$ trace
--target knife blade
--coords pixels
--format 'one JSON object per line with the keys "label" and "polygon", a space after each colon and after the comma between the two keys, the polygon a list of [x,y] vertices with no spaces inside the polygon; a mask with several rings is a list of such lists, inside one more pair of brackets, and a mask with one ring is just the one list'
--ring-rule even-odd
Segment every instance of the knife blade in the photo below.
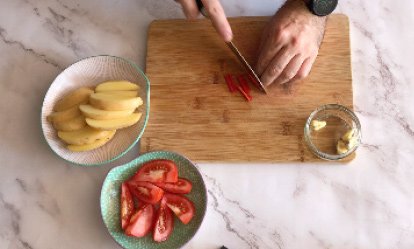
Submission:
{"label": "knife blade", "polygon": [[[266,94],[267,94],[267,92],[266,88],[259,78],[250,65],[243,56],[233,42],[234,41],[228,41],[230,42],[226,42],[227,46],[228,46],[239,61],[244,67],[247,72],[256,82],[259,87],[260,85],[260,90]],[[201,14],[207,18],[209,18],[207,11],[206,11],[201,0],[196,0],[196,4]]]}
{"label": "knife blade", "polygon": [[267,92],[266,88],[263,84],[260,79],[249,64],[237,48],[231,40],[230,42],[226,42],[226,43],[230,48],[236,56],[241,63],[245,68],[248,74],[257,82],[260,87],[260,90],[267,94]]}

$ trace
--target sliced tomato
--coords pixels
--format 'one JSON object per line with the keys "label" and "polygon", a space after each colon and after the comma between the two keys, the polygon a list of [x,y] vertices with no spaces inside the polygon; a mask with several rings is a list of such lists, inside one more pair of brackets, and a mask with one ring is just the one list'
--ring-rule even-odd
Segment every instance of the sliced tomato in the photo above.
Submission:
{"label": "sliced tomato", "polygon": [[127,184],[124,181],[121,186],[121,221],[122,229],[125,229],[129,223],[130,219],[133,214],[135,210],[134,206],[134,202],[132,198],[131,193]]}
{"label": "sliced tomato", "polygon": [[165,198],[166,204],[175,214],[181,221],[182,223],[187,224],[190,222],[193,217],[195,212],[195,208],[193,203],[188,199],[186,197],[179,195],[165,193],[164,196],[163,201]]}
{"label": "sliced tomato", "polygon": [[143,202],[151,204],[155,204],[160,201],[163,196],[164,192],[162,189],[148,182],[143,182],[129,181],[128,184],[129,188],[133,195]]}
{"label": "sliced tomato", "polygon": [[131,218],[130,222],[125,231],[125,234],[129,236],[140,237],[142,237],[146,235],[150,232],[153,225],[154,215],[155,217],[155,212],[154,207],[150,204],[145,204],[139,209],[137,211]]}
{"label": "sliced tomato", "polygon": [[171,210],[166,206],[166,201],[163,199],[159,208],[157,216],[155,221],[153,235],[153,240],[157,242],[162,242],[168,239],[169,235],[172,233],[173,229],[174,221]]}
{"label": "sliced tomato", "polygon": [[146,163],[137,171],[132,180],[136,181],[159,182],[177,182],[178,178],[178,170],[176,165],[173,161],[164,159],[156,159],[158,160],[153,160]]}
{"label": "sliced tomato", "polygon": [[175,183],[153,183],[156,185],[166,191],[170,193],[181,194],[185,194],[190,193],[192,188],[192,184],[189,180],[182,178],[178,178],[178,181]]}

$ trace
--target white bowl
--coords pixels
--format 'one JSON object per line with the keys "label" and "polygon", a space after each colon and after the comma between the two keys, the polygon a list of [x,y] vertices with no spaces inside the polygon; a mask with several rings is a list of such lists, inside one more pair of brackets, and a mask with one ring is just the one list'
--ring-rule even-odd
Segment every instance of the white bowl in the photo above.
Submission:
{"label": "white bowl", "polygon": [[[128,60],[118,57],[104,55],[86,58],[71,65],[58,75],[49,88],[44,99],[41,114],[41,123],[44,136],[51,149],[59,156],[67,161],[78,165],[89,166],[93,166],[102,165],[113,161],[121,157],[129,151],[139,140],[143,133],[147,123],[149,114],[150,94],[150,84],[148,79],[138,66]],[[53,127],[51,123],[46,120],[47,116],[52,113],[54,104],[63,96],[69,92],[81,87],[93,87],[102,82],[112,80],[126,80],[138,84],[140,87],[139,96],[143,99],[143,104],[137,110],[143,114],[140,120],[137,124],[130,127],[118,130],[113,138],[105,145],[97,149],[85,152],[71,152],[65,147],[65,143],[57,137],[57,132]]]}

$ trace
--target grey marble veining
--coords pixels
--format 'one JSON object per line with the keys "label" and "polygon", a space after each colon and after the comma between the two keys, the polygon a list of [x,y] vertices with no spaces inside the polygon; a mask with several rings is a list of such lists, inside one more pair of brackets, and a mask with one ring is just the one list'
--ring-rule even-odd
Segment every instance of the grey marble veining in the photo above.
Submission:
{"label": "grey marble veining", "polygon": [[[204,164],[198,165],[207,184],[209,201],[206,217],[198,233],[184,248],[209,249],[226,245],[229,249],[242,248],[315,248],[378,249],[387,248],[414,249],[414,99],[414,73],[412,59],[414,52],[414,32],[412,28],[414,21],[414,2],[401,0],[384,0],[375,2],[356,0],[341,0],[337,12],[346,14],[350,17],[355,109],[362,122],[363,142],[356,159],[348,165],[326,164],[280,164],[274,165],[254,164]],[[55,156],[45,143],[40,129],[39,114],[44,95],[56,75],[67,66],[84,57],[101,54],[109,54],[129,58],[145,68],[146,38],[147,28],[152,20],[162,18],[183,18],[180,7],[172,0],[157,1],[149,0],[100,1],[60,0],[16,0],[0,2],[0,113],[0,248],[14,249],[63,248],[118,248],[107,232],[100,217],[99,200],[101,184],[108,170],[137,156],[134,152],[110,165],[98,168],[86,168],[74,167]],[[229,16],[273,14],[283,2],[274,0],[244,1],[227,0],[222,3]]]}

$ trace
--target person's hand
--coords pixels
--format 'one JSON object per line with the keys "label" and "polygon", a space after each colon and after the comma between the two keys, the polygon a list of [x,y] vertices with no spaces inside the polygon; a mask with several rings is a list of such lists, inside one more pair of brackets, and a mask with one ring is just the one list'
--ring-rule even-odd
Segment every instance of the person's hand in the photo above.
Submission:
{"label": "person's hand", "polygon": [[[222,7],[219,0],[201,0],[215,28],[219,34],[223,39],[223,40],[227,42],[232,40],[233,36],[231,28],[227,20],[226,16]],[[187,19],[192,20],[197,18],[200,13],[197,7],[196,0],[175,0],[182,5],[184,13]]]}
{"label": "person's hand", "polygon": [[326,18],[313,15],[307,8],[303,0],[287,0],[286,4],[273,16],[263,32],[259,53],[256,66],[256,72],[260,77],[261,81],[267,86],[271,84],[282,84],[304,78],[308,75],[317,56],[320,44],[324,36]]}

